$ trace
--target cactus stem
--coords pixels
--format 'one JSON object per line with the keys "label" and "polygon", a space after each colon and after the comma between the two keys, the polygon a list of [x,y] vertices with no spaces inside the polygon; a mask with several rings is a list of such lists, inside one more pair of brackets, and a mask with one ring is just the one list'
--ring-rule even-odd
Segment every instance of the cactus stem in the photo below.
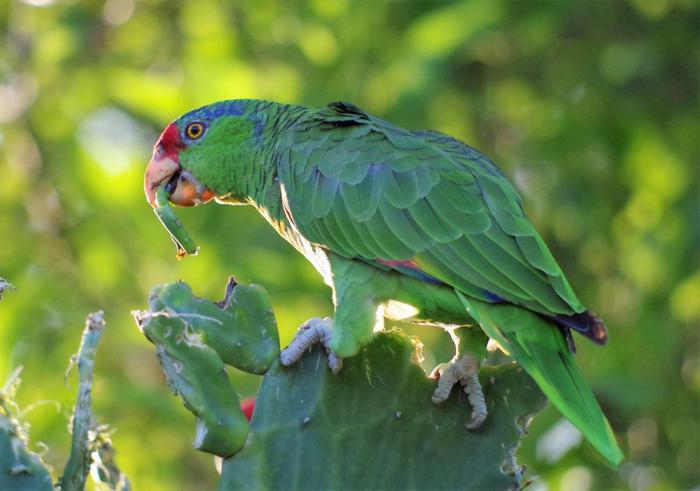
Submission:
{"label": "cactus stem", "polygon": [[88,434],[94,425],[91,403],[92,380],[94,361],[98,342],[103,331],[105,324],[102,311],[88,315],[78,354],[72,359],[71,364],[77,361],[79,378],[78,396],[73,417],[71,452],[61,482],[62,491],[84,490],[86,478],[92,461],[88,444],[89,436]]}

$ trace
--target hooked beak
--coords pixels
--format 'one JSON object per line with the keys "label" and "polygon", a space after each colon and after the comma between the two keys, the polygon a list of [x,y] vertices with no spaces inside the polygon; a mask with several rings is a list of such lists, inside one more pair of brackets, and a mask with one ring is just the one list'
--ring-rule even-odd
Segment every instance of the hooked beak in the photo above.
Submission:
{"label": "hooked beak", "polygon": [[215,193],[195,179],[189,171],[183,170],[179,163],[166,156],[161,156],[156,152],[147,167],[144,179],[144,189],[148,202],[153,208],[157,208],[156,199],[156,191],[161,186],[165,186],[169,196],[169,201],[176,205],[187,207],[205,203],[214,198]]}

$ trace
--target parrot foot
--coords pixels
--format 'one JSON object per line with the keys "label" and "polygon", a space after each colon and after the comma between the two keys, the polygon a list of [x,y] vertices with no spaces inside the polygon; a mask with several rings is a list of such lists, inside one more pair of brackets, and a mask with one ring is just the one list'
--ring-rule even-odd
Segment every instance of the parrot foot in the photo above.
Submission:
{"label": "parrot foot", "polygon": [[311,318],[300,326],[294,338],[286,348],[280,353],[280,361],[283,366],[290,366],[299,360],[307,350],[317,344],[322,344],[328,355],[328,366],[333,374],[337,374],[342,367],[343,358],[332,352],[330,347],[332,331],[332,320],[329,318]]}
{"label": "parrot foot", "polygon": [[471,420],[464,426],[470,430],[476,430],[482,425],[487,416],[487,406],[481,385],[478,378],[479,362],[474,356],[464,355],[459,358],[455,358],[448,363],[438,365],[431,374],[431,378],[440,377],[432,397],[432,403],[439,404],[447,400],[454,385],[459,382],[463,387],[464,392],[468,395],[468,399],[472,407]]}

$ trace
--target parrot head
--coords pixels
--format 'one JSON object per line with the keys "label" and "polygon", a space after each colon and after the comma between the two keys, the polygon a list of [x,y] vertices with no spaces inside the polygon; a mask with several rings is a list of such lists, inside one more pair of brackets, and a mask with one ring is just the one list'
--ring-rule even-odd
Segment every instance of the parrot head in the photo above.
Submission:
{"label": "parrot head", "polygon": [[259,140],[262,126],[258,115],[250,109],[248,101],[235,100],[215,103],[189,112],[168,125],[155,144],[152,157],[147,167],[144,180],[144,189],[148,202],[156,209],[156,193],[159,187],[164,186],[172,203],[181,206],[194,206],[214,199],[228,204],[245,203],[247,196],[247,178],[250,174],[255,141]]}

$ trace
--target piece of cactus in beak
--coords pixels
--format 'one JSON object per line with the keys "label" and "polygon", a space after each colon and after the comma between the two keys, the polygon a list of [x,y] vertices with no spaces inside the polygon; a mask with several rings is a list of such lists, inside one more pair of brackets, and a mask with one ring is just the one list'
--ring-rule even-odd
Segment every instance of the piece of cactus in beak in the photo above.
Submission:
{"label": "piece of cactus in beak", "polygon": [[177,256],[179,259],[187,255],[195,255],[199,249],[175,214],[169,202],[169,194],[164,186],[159,186],[155,195],[155,204],[154,211],[159,220],[166,229],[175,243],[177,248]]}

